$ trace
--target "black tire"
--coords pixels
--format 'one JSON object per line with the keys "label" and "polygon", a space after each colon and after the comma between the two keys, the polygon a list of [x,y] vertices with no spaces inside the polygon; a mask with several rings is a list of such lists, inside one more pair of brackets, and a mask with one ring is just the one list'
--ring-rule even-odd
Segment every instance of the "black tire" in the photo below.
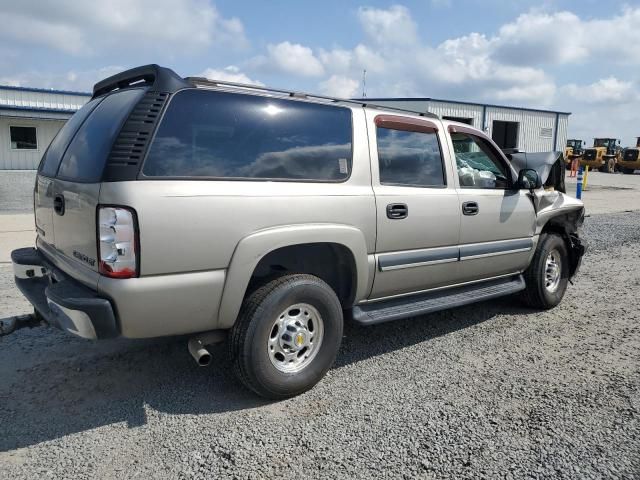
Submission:
{"label": "black tire", "polygon": [[626,174],[634,174],[635,170],[631,168],[623,167],[622,170],[623,173]]}
{"label": "black tire", "polygon": [[[343,314],[340,302],[332,288],[323,281],[315,276],[303,274],[295,274],[281,277],[267,283],[254,291],[245,299],[238,318],[231,332],[229,344],[230,354],[236,375],[243,384],[261,396],[271,399],[283,399],[297,395],[310,389],[321,380],[334,362],[341,344],[343,329]],[[268,343],[274,328],[274,323],[284,311],[295,304],[308,304],[315,308],[321,317],[323,328],[323,337],[316,353],[300,371],[293,373],[280,371],[273,363],[269,350]]]}
{"label": "black tire", "polygon": [[[564,296],[568,284],[569,270],[569,258],[566,243],[559,235],[543,233],[540,238],[534,256],[530,265],[524,274],[526,286],[522,296],[524,303],[533,308],[540,309],[550,309],[558,305]],[[548,289],[546,285],[547,277],[546,278],[547,260],[551,252],[557,252],[559,266],[560,270],[559,280],[555,290]]]}

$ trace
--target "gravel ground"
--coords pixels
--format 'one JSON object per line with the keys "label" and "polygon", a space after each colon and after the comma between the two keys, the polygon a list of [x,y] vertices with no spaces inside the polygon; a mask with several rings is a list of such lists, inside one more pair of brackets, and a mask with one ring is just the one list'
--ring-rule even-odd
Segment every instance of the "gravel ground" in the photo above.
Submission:
{"label": "gravel ground", "polygon": [[[197,368],[188,354],[184,340],[87,342],[49,330],[24,330],[0,341],[0,478],[16,478],[494,478],[640,478],[640,307],[635,291],[640,285],[640,212],[587,218],[584,234],[591,246],[580,274],[561,305],[549,313],[522,309],[512,298],[373,327],[348,326],[336,366],[315,389],[297,398],[271,404],[258,399],[235,383],[222,349],[215,351],[213,367]],[[0,316],[22,312],[27,306],[12,286],[8,265],[0,265]]]}

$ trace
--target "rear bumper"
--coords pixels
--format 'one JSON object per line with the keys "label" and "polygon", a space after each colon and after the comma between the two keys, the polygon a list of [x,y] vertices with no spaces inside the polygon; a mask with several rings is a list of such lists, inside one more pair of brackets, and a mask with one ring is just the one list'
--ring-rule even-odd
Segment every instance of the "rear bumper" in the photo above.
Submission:
{"label": "rear bumper", "polygon": [[97,292],[83,285],[70,277],[46,260],[44,256],[35,248],[21,248],[11,253],[16,285],[38,313],[48,324],[81,337],[91,339],[113,338],[120,335],[114,310],[109,300],[99,296]]}

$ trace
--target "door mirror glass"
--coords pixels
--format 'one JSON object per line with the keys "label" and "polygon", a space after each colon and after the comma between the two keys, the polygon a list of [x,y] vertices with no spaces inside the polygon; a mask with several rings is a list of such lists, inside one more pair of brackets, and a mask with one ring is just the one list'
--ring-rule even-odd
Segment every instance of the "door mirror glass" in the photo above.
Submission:
{"label": "door mirror glass", "polygon": [[532,169],[523,169],[519,171],[518,180],[518,188],[522,189],[533,190],[542,187],[542,183],[540,178],[536,170]]}

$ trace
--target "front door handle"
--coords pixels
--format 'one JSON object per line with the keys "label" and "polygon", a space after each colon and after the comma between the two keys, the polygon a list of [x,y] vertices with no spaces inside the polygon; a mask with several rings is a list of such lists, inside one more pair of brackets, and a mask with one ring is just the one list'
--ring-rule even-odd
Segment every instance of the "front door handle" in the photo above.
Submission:
{"label": "front door handle", "polygon": [[65,200],[63,195],[61,194],[56,194],[54,198],[53,205],[54,210],[57,214],[61,216],[64,215],[65,211]]}
{"label": "front door handle", "polygon": [[386,209],[387,217],[390,219],[405,219],[408,215],[408,208],[406,204],[401,204],[391,204],[387,205]]}
{"label": "front door handle", "polygon": [[477,215],[479,212],[479,208],[478,203],[473,201],[468,201],[470,202],[464,202],[462,205],[462,211],[464,215],[466,215],[470,216]]}

